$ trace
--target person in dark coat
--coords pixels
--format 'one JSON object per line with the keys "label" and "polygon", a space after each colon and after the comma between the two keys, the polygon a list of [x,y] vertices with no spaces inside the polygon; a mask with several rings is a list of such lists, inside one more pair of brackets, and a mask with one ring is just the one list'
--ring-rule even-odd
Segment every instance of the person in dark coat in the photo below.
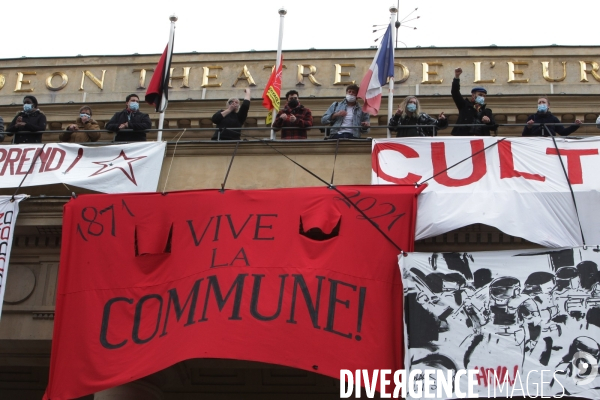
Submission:
{"label": "person in dark coat", "polygon": [[46,117],[42,111],[38,109],[38,101],[33,95],[26,95],[23,100],[23,111],[18,112],[7,129],[7,135],[11,136],[15,135],[13,142],[14,144],[27,143],[42,143],[42,133],[46,128]]}
{"label": "person in dark coat", "polygon": [[456,124],[473,124],[473,126],[455,126],[450,134],[457,136],[489,136],[491,131],[497,131],[497,125],[494,119],[492,110],[487,107],[485,99],[488,91],[482,87],[476,87],[471,90],[472,98],[463,98],[460,92],[460,76],[462,73],[462,68],[456,68],[451,90],[452,97],[459,112],[459,115]]}
{"label": "person in dark coat", "polygon": [[106,124],[105,128],[107,131],[116,133],[114,140],[116,142],[131,142],[146,141],[147,130],[151,128],[152,124],[148,115],[139,111],[139,97],[135,94],[131,94],[126,97],[126,108],[123,110],[114,114],[110,121]]}
{"label": "person in dark coat", "polygon": [[[566,128],[561,125],[544,125],[547,124],[558,124],[560,123],[559,119],[550,112],[550,101],[545,97],[540,97],[538,100],[538,113],[528,116],[527,126],[523,128],[522,136],[556,136],[557,133],[562,136],[566,136],[576,131],[581,123],[581,120],[576,120],[574,124]],[[534,126],[534,124],[543,124],[541,125]]]}
{"label": "person in dark coat", "polygon": [[245,88],[245,97],[241,106],[238,98],[230,98],[227,102],[227,108],[216,112],[212,117],[212,122],[216,124],[217,129],[210,140],[240,140],[241,134],[240,128],[242,127],[247,117],[250,105],[251,95],[250,88]]}
{"label": "person in dark coat", "polygon": [[[448,124],[447,119],[442,111],[437,119],[431,117],[427,114],[421,112],[419,100],[414,96],[407,96],[399,106],[399,108],[389,122],[390,130],[397,133],[396,137],[434,136],[433,126],[440,130],[446,128]],[[414,125],[411,127],[402,127],[407,126]]]}
{"label": "person in dark coat", "polygon": [[0,142],[2,142],[3,141],[5,136],[4,133],[4,121],[2,117],[0,117]]}

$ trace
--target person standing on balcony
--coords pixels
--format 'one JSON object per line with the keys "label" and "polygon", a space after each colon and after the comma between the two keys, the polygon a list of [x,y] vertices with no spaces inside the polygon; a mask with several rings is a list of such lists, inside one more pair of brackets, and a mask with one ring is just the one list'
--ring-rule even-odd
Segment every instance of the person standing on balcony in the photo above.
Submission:
{"label": "person standing on balcony", "polygon": [[451,94],[459,113],[456,124],[461,125],[472,125],[470,126],[455,126],[450,135],[459,136],[490,136],[490,131],[497,131],[497,126],[494,120],[492,109],[487,108],[486,102],[487,90],[482,87],[474,87],[471,92],[471,98],[463,98],[460,91],[460,76],[463,72],[461,68],[455,68],[455,77],[452,83]]}
{"label": "person standing on balcony", "polygon": [[[581,123],[581,120],[576,120],[574,124],[566,128],[561,125],[544,125],[547,124],[560,124],[559,119],[550,112],[550,102],[547,97],[543,96],[538,99],[538,106],[537,113],[529,116],[528,118],[527,125],[523,128],[522,136],[556,136],[557,133],[562,136],[566,136],[576,131]],[[542,124],[540,125],[534,126],[534,124]]]}
{"label": "person standing on balcony", "polygon": [[245,97],[241,105],[239,98],[230,98],[227,102],[227,108],[216,112],[212,117],[212,122],[216,125],[217,129],[210,140],[240,140],[241,136],[241,129],[247,117],[250,105],[251,94],[250,88],[245,88]]}
{"label": "person standing on balcony", "polygon": [[75,123],[68,126],[65,132],[61,133],[59,136],[59,140],[63,142],[79,143],[88,142],[97,142],[102,134],[99,132],[85,132],[88,131],[97,131],[101,129],[98,124],[92,117],[92,109],[88,106],[84,106],[79,109],[80,114]]}
{"label": "person standing on balcony", "polygon": [[105,129],[116,134],[114,140],[116,142],[133,142],[146,141],[146,137],[147,131],[153,126],[148,114],[143,113],[139,111],[139,97],[135,94],[131,94],[126,97],[126,108],[123,110],[114,114],[110,121],[106,124]]}
{"label": "person standing on balcony", "polygon": [[[419,100],[414,96],[407,96],[402,102],[394,115],[389,122],[390,130],[397,133],[396,137],[407,137],[430,136],[434,136],[434,127],[438,130],[445,129],[448,124],[447,119],[442,111],[437,119],[431,117],[427,114],[421,112]],[[403,127],[405,126],[412,126],[410,127]]]}
{"label": "person standing on balcony", "polygon": [[26,95],[23,100],[23,111],[18,112],[7,129],[7,135],[11,136],[15,135],[13,142],[14,144],[27,143],[42,143],[42,133],[46,128],[46,117],[42,111],[38,109],[38,101],[33,95]]}
{"label": "person standing on balcony", "polygon": [[[310,109],[307,108],[300,104],[297,90],[291,90],[286,93],[286,99],[287,103],[285,107],[278,112],[273,127],[275,131],[282,130],[281,139],[307,139],[307,132],[313,124],[313,119]],[[283,128],[290,128],[288,129],[281,129]]]}
{"label": "person standing on balcony", "polygon": [[346,88],[346,98],[340,102],[334,102],[328,109],[323,116],[321,121],[322,125],[331,125],[329,139],[335,139],[346,138],[353,139],[360,138],[362,133],[368,133],[370,125],[370,114],[363,112],[357,101],[357,96],[359,89],[358,85],[352,84]]}

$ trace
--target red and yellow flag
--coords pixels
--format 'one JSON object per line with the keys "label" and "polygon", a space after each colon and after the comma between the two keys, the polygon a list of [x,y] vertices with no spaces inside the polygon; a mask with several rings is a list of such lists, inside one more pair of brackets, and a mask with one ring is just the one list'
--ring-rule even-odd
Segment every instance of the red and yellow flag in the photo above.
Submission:
{"label": "red and yellow flag", "polygon": [[272,114],[273,109],[279,112],[280,106],[281,82],[282,72],[283,58],[281,58],[278,69],[273,68],[273,70],[268,82],[263,93],[263,106],[269,110],[266,120],[266,125],[271,125],[273,121]]}

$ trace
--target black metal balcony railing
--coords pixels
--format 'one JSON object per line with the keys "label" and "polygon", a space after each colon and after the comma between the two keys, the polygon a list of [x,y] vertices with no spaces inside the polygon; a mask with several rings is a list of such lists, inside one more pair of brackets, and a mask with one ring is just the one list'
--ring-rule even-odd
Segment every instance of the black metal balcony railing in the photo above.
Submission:
{"label": "black metal balcony railing", "polygon": [[[152,134],[161,131],[165,133],[173,133],[172,137],[166,138],[168,143],[176,141],[181,144],[186,143],[211,142],[213,143],[236,142],[235,140],[210,140],[217,128],[166,128],[161,130],[154,128],[146,130],[150,135],[149,141],[153,141]],[[290,142],[321,141],[329,138],[323,132],[332,126],[314,126],[309,130],[311,133],[308,139],[277,139],[271,140],[271,127],[251,127],[237,128],[241,133],[241,141],[261,141]],[[382,138],[388,137],[395,138],[395,132],[388,133],[389,126],[383,125],[371,126],[367,138],[364,133],[362,138],[349,140],[366,141],[371,141],[373,137]],[[515,131],[516,128],[544,126],[548,127],[557,125],[568,126],[573,123],[554,123],[529,125],[522,123],[518,124],[496,124],[501,132],[503,127]],[[59,142],[58,135],[66,130],[45,130],[43,138],[43,142]],[[582,136],[593,136],[600,135],[600,130],[596,129],[597,123],[581,123],[580,127],[591,127]],[[443,130],[449,137],[452,127],[488,127],[483,124],[450,124]],[[437,136],[439,129],[434,126],[424,125],[402,125],[401,128],[425,128],[433,131],[433,136]],[[79,144],[94,145],[103,145],[115,143],[112,139],[102,139],[97,142],[85,142]],[[507,135],[493,134],[493,136],[506,137],[513,137],[520,136],[520,132],[513,132]],[[82,130],[78,132],[99,132],[109,135],[113,133],[106,130],[92,130],[86,131]],[[6,136],[4,141],[1,145],[12,144],[11,136]],[[186,133],[193,133],[194,138],[184,138]],[[285,130],[299,130],[296,128],[281,128]],[[350,128],[362,128],[359,126],[351,126]],[[550,136],[550,132],[546,130],[546,136]],[[578,136],[576,131],[572,136]],[[321,134],[314,135],[315,131]],[[52,134],[56,137],[48,137]]]}

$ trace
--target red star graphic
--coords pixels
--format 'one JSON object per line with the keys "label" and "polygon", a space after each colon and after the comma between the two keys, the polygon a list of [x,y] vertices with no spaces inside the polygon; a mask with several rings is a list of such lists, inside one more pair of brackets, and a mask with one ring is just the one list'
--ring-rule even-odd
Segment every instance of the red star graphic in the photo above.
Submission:
{"label": "red star graphic", "polygon": [[[93,176],[101,174],[106,173],[115,169],[121,170],[128,179],[137,186],[136,180],[134,174],[133,168],[131,164],[134,162],[147,157],[148,156],[143,156],[130,158],[126,156],[124,150],[121,150],[120,154],[115,158],[111,160],[98,162],[93,162],[93,163],[104,166],[102,168],[89,176]],[[126,162],[127,166],[123,167],[113,164]],[[125,169],[125,168],[129,168],[129,172]]]}

